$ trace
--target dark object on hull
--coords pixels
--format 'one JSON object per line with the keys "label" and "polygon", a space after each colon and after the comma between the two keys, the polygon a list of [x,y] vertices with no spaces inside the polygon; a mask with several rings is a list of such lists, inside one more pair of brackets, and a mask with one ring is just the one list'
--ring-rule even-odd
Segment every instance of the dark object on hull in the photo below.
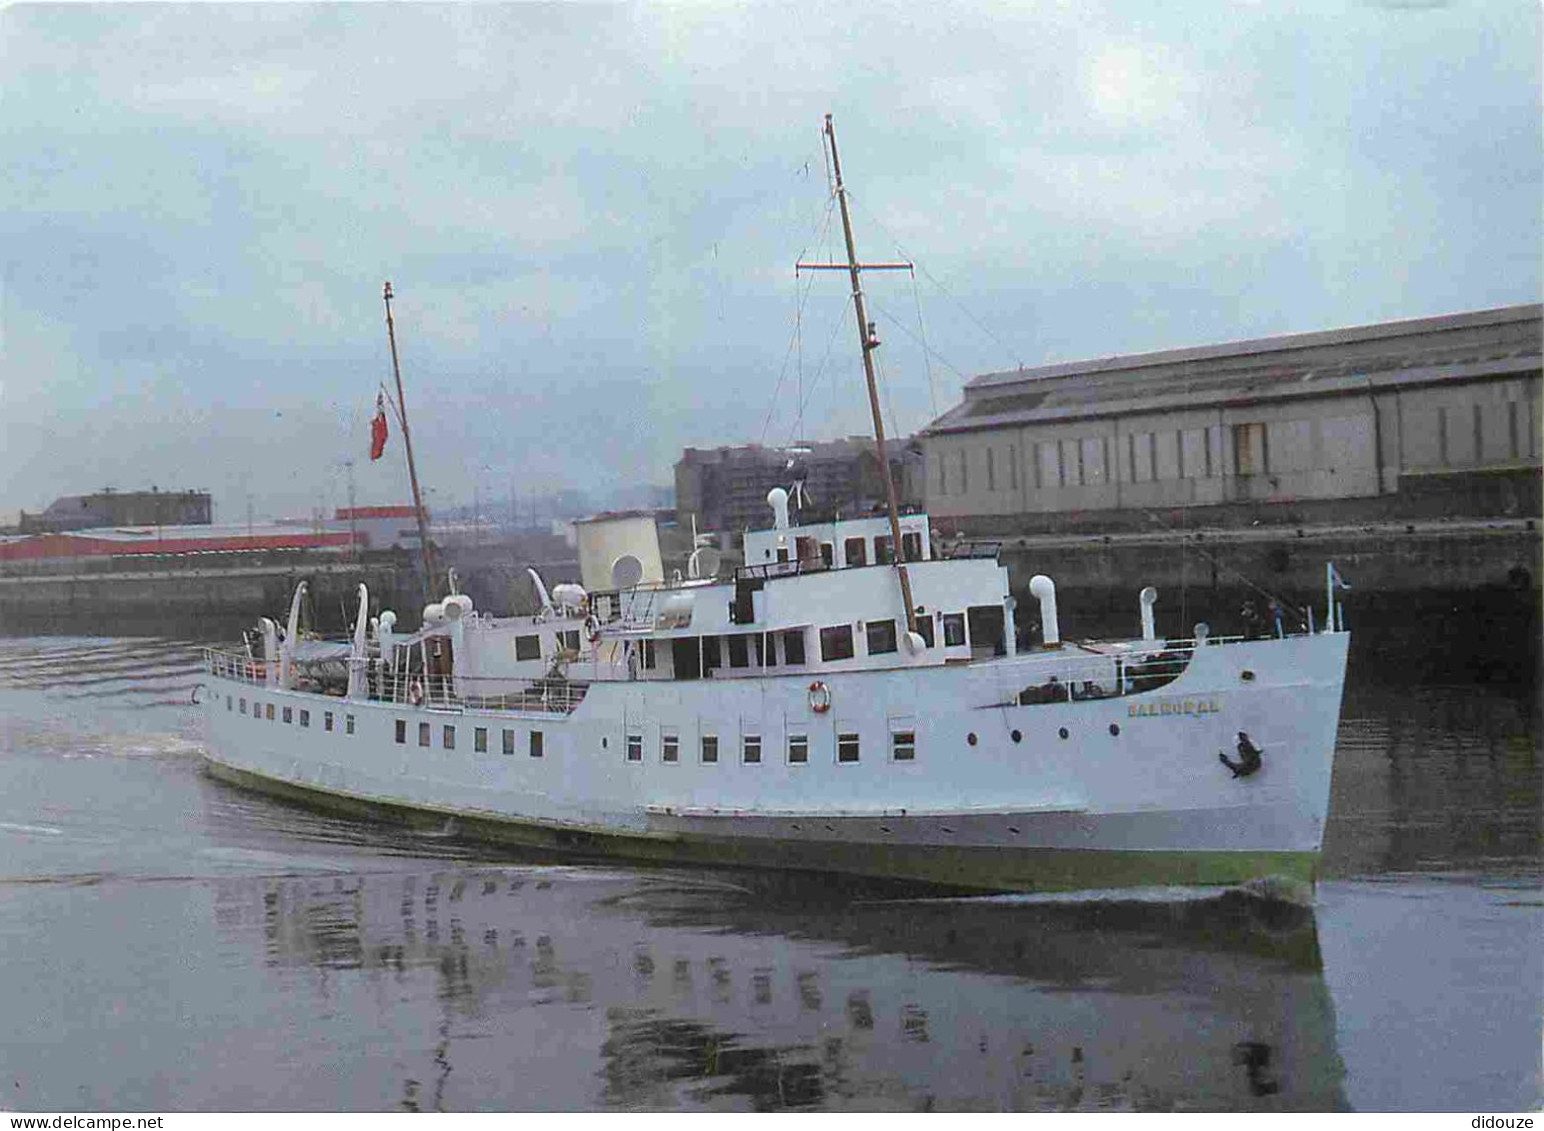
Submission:
{"label": "dark object on hull", "polygon": [[1262,753],[1252,742],[1246,732],[1239,731],[1238,735],[1237,750],[1241,760],[1236,763],[1230,760],[1223,751],[1218,753],[1220,762],[1231,770],[1234,778],[1247,777],[1258,771],[1262,766]]}

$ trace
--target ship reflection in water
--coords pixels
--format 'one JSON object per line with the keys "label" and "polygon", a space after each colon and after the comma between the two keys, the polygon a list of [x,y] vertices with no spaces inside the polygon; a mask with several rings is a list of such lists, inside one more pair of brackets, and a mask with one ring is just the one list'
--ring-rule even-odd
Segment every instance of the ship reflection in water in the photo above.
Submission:
{"label": "ship reflection in water", "polygon": [[[353,1032],[378,1027],[399,1077],[376,1082],[388,1094],[355,1096],[360,1106],[431,1110],[576,1108],[770,1110],[799,1109],[1343,1110],[1343,1074],[1312,910],[1232,894],[1189,902],[864,899],[829,882],[632,874],[574,869],[470,868],[425,874],[227,881],[216,892],[216,924],[228,943],[262,937],[269,977],[311,979],[321,1020],[346,1016]],[[329,1041],[325,1024],[291,1033],[301,1043]],[[302,1064],[323,1050],[298,1048],[291,1052]]]}

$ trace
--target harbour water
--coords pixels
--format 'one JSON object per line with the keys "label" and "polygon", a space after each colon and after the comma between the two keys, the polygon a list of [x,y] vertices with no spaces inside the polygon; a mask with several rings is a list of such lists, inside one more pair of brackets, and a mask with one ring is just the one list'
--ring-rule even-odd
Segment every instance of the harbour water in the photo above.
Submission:
{"label": "harbour water", "polygon": [[1119,892],[1068,897],[914,898],[827,881],[753,873],[643,870],[513,856],[456,840],[333,818],[232,789],[204,776],[191,694],[200,677],[193,643],[55,637],[0,640],[0,1108],[28,1111],[333,1110],[1354,1110],[1506,1112],[1539,1107],[1544,958],[1538,705],[1532,688],[1379,684],[1354,668],[1343,713],[1324,869],[1313,907],[1292,907],[1237,893]]}

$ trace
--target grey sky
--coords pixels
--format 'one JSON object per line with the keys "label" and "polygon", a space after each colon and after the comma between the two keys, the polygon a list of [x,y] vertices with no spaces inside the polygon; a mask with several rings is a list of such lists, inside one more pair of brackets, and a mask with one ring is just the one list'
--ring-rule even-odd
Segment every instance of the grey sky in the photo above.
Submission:
{"label": "grey sky", "polygon": [[1443,4],[906,3],[887,4],[16,5],[0,10],[0,331],[0,516],[104,485],[211,488],[218,520],[240,521],[250,492],[259,514],[300,514],[345,502],[343,460],[353,458],[360,503],[406,499],[398,439],[374,467],[365,455],[376,386],[390,374],[379,285],[391,278],[415,441],[433,505],[521,489],[665,483],[682,446],[829,437],[868,429],[845,284],[836,274],[810,277],[801,316],[792,266],[800,254],[838,253],[817,126],[833,112],[865,259],[915,258],[922,274],[868,277],[894,425],[910,432],[955,401],[963,378],[1010,367],[1540,300],[1540,14],[1533,0]]}

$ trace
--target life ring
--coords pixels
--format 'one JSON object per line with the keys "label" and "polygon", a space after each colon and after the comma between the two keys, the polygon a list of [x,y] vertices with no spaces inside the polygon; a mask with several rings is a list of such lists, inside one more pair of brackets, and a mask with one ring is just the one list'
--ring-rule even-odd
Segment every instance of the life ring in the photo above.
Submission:
{"label": "life ring", "polygon": [[588,642],[593,645],[599,641],[601,637],[600,627],[598,619],[594,615],[590,615],[585,618],[584,626]]}
{"label": "life ring", "polygon": [[410,704],[416,707],[422,705],[424,698],[424,691],[422,681],[415,678],[409,683],[408,693],[408,697]]}
{"label": "life ring", "polygon": [[206,685],[201,682],[194,685],[191,691],[190,698],[191,704],[196,705],[202,704],[199,696],[201,691],[206,690]]}
{"label": "life ring", "polygon": [[827,685],[823,682],[817,680],[809,685],[808,691],[810,707],[815,714],[825,714],[830,710],[832,703],[831,693]]}

